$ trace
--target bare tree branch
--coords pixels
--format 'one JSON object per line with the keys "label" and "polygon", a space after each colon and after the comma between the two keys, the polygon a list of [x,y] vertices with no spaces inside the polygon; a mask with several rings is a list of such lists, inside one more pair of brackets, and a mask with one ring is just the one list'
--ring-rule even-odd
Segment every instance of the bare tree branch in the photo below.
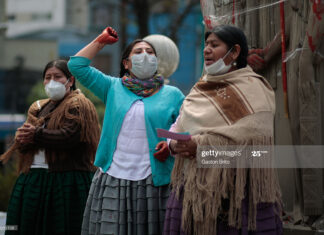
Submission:
{"label": "bare tree branch", "polygon": [[[198,0],[188,0],[186,5],[180,14],[176,9],[175,11],[176,0],[122,0],[121,7],[122,8],[126,8],[127,4],[131,4],[133,9],[136,16],[136,20],[138,27],[138,37],[143,38],[149,34],[149,24],[148,24],[151,11],[154,5],[164,3],[163,6],[170,6],[166,8],[174,9],[174,12],[168,14],[173,15],[172,19],[169,23],[161,32],[163,34],[168,35],[176,44],[178,40],[177,35],[179,29],[182,25],[186,17],[192,10],[196,6],[201,2]],[[127,17],[125,9],[124,13],[121,18],[122,22],[122,27],[126,27],[124,28],[123,35],[126,39],[126,35]],[[121,8],[121,13],[123,11]]]}
{"label": "bare tree branch", "polygon": [[178,39],[177,36],[178,29],[180,28],[183,22],[186,17],[196,5],[200,3],[200,1],[198,0],[190,0],[189,2],[184,9],[181,14],[177,14],[175,20],[170,23],[170,38],[177,44]]}
{"label": "bare tree branch", "polygon": [[150,9],[148,0],[134,0],[133,2],[134,8],[136,12],[135,12],[139,29],[139,37],[142,38],[148,35],[148,27],[149,13]]}
{"label": "bare tree branch", "polygon": [[120,6],[120,14],[121,30],[120,29],[121,46],[122,50],[124,50],[126,46],[127,36],[126,27],[127,29],[128,20],[127,16],[126,7],[129,2],[128,0],[122,0]]}

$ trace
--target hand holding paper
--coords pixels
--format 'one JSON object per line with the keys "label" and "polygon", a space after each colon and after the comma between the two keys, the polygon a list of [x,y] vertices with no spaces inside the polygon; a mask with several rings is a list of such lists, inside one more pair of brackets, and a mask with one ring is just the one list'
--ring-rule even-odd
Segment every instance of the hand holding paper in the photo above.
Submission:
{"label": "hand holding paper", "polygon": [[178,157],[183,157],[193,159],[196,155],[196,151],[197,147],[196,143],[192,140],[191,135],[188,133],[177,133],[162,129],[157,129],[157,133],[158,137],[167,138],[172,140],[170,144],[172,143],[173,147],[172,148],[173,151],[172,154],[177,156]]}

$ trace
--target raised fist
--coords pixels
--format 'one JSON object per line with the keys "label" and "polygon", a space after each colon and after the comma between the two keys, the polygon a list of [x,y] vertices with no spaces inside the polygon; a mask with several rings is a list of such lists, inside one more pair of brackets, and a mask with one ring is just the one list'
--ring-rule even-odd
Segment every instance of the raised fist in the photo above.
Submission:
{"label": "raised fist", "polygon": [[109,27],[105,28],[102,33],[97,37],[95,41],[104,44],[112,44],[118,41],[118,37],[117,33],[113,28]]}

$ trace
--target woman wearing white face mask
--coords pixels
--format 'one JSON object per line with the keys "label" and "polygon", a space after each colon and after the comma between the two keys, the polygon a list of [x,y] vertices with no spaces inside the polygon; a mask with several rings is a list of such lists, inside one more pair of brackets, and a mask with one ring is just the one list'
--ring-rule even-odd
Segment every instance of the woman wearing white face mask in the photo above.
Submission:
{"label": "woman wearing white face mask", "polygon": [[94,106],[75,86],[75,81],[67,67],[67,60],[55,60],[48,63],[43,72],[43,83],[49,99],[39,100],[33,103],[28,111],[27,122],[16,131],[15,142],[8,151],[1,156],[1,160],[7,161],[16,150],[19,155],[19,170],[21,174],[17,180],[9,203],[6,224],[12,226],[17,226],[17,234],[80,234],[83,214],[92,179],[95,169],[93,162],[99,138],[100,130],[97,114]]}
{"label": "woman wearing white face mask", "polygon": [[68,64],[70,71],[83,85],[87,87],[106,104],[105,116],[100,141],[96,155],[95,165],[99,168],[95,174],[89,194],[82,227],[82,234],[142,234],[162,234],[166,201],[169,195],[170,174],[173,166],[174,158],[169,155],[169,151],[165,142],[158,144],[163,139],[156,136],[156,128],[168,129],[177,116],[184,97],[180,90],[174,87],[163,84],[163,76],[157,73],[157,60],[155,51],[152,45],[145,41],[140,39],[134,41],[127,47],[122,55],[120,66],[120,78],[113,77],[102,73],[89,65],[93,57],[107,44],[114,44],[118,39],[117,33],[110,26],[92,42],[71,58]]}
{"label": "woman wearing white face mask", "polygon": [[[179,141],[171,140],[169,145],[172,153],[175,157],[175,163],[172,173],[171,185],[173,189],[167,204],[164,233],[169,235],[184,234],[225,234],[230,235],[267,234],[278,235],[282,233],[280,190],[275,170],[269,164],[260,170],[259,166],[251,157],[251,151],[258,149],[264,149],[274,144],[273,140],[275,103],[273,90],[268,82],[261,76],[253,72],[247,64],[248,47],[245,35],[240,29],[229,25],[221,25],[206,33],[205,38],[204,58],[206,74],[196,83],[184,101],[178,119],[171,129],[176,132],[188,132],[192,135],[189,141]],[[241,154],[236,157],[228,158],[214,154],[222,151],[228,153],[237,151]],[[210,154],[210,158],[206,158],[206,152]],[[271,159],[270,151],[266,159]],[[204,164],[204,160],[213,164]]]}

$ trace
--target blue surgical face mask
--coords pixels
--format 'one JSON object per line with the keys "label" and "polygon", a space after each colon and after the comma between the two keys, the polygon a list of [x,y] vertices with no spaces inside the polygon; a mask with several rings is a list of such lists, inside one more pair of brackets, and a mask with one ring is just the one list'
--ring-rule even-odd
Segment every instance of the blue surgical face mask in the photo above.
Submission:
{"label": "blue surgical face mask", "polygon": [[214,75],[220,75],[224,74],[228,72],[232,66],[232,63],[231,63],[228,65],[225,64],[224,59],[229,54],[232,49],[232,47],[225,55],[223,58],[221,58],[214,63],[208,66],[205,65],[205,69],[207,73],[207,74]]}
{"label": "blue surgical face mask", "polygon": [[133,55],[131,58],[132,65],[131,72],[139,79],[143,80],[151,78],[157,70],[157,59],[155,55],[150,55],[145,52],[142,53]]}

